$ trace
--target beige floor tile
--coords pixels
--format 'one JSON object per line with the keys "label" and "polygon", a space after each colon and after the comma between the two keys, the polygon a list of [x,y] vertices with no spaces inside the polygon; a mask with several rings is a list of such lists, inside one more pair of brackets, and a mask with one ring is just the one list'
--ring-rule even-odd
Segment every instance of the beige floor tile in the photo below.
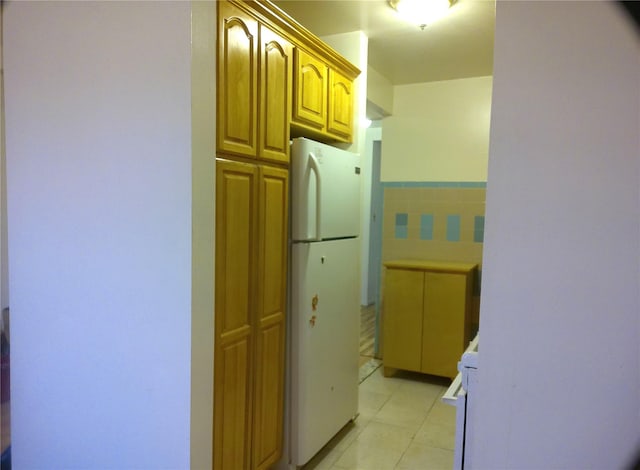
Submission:
{"label": "beige floor tile", "polygon": [[403,405],[421,411],[428,412],[436,401],[445,393],[443,387],[426,384],[416,383],[418,384],[404,384],[395,391],[387,403],[392,403],[396,405]]}
{"label": "beige floor tile", "polygon": [[402,427],[411,431],[414,435],[424,422],[427,416],[427,410],[414,403],[400,402],[394,400],[393,396],[372,419],[375,422],[383,423]]}
{"label": "beige floor tile", "polygon": [[302,470],[327,470],[331,469],[336,461],[337,461],[344,451],[344,449],[339,449],[333,448],[329,446],[325,446],[324,448],[305,465],[302,468]]}
{"label": "beige floor tile", "polygon": [[444,449],[453,450],[455,443],[455,422],[447,423],[432,422],[427,418],[414,437],[414,442],[425,444],[432,447],[436,447]]}
{"label": "beige floor tile", "polygon": [[366,444],[377,445],[387,449],[393,449],[403,451],[407,448],[413,437],[414,433],[408,429],[395,425],[371,421],[363,430],[357,438],[357,442]]}
{"label": "beige floor tile", "polygon": [[364,429],[351,445],[346,449],[334,464],[334,468],[373,470],[393,469],[396,465],[411,442],[412,433],[404,428],[371,421]]}
{"label": "beige floor tile", "polygon": [[377,412],[388,401],[392,394],[390,393],[383,393],[371,390],[361,388],[359,391],[359,412],[363,413],[363,410]]}
{"label": "beige floor tile", "polygon": [[392,470],[396,467],[404,452],[397,450],[387,449],[378,445],[364,444],[356,441],[344,452],[331,468],[336,469],[363,470]]}
{"label": "beige floor tile", "polygon": [[304,469],[309,470],[344,469],[381,470],[397,468],[428,470],[452,467],[455,430],[455,408],[441,403],[440,398],[447,388],[448,380],[400,371],[392,377],[385,378],[380,367],[359,386],[359,415],[355,422],[346,426]]}
{"label": "beige floor tile", "polygon": [[411,389],[422,390],[426,389],[435,390],[446,390],[450,383],[449,379],[441,380],[438,378],[424,378],[420,379],[418,376],[418,379],[409,378],[402,380],[400,388],[403,389]]}
{"label": "beige floor tile", "polygon": [[440,423],[447,424],[454,423],[455,427],[455,421],[456,407],[442,403],[439,399],[434,404],[429,412],[427,419],[431,422],[436,423]]}
{"label": "beige floor tile", "polygon": [[450,470],[453,466],[453,451],[432,447],[415,442],[413,442],[408,448],[402,457],[396,468],[407,470]]}
{"label": "beige floor tile", "polygon": [[401,386],[401,380],[395,377],[385,378],[382,374],[382,367],[380,367],[360,385],[360,389],[381,393],[392,394]]}
{"label": "beige floor tile", "polygon": [[340,451],[344,451],[362,432],[366,428],[370,422],[370,418],[360,415],[359,415],[355,421],[345,426],[331,442],[330,446]]}
{"label": "beige floor tile", "polygon": [[424,399],[425,397],[428,399],[433,399],[440,391],[440,387],[431,387],[427,385],[416,383],[402,383],[398,389],[393,392],[393,396],[398,396],[408,398],[417,398]]}

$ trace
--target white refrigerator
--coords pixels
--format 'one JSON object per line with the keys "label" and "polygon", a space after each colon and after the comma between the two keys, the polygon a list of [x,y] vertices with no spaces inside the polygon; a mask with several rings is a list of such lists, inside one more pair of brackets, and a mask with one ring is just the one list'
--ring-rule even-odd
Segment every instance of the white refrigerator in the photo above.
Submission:
{"label": "white refrigerator", "polygon": [[303,138],[292,140],[291,153],[291,215],[292,231],[290,297],[291,340],[290,411],[290,457],[292,466],[300,466],[306,463],[345,425],[356,416],[358,407],[359,303],[360,160],[358,155]]}

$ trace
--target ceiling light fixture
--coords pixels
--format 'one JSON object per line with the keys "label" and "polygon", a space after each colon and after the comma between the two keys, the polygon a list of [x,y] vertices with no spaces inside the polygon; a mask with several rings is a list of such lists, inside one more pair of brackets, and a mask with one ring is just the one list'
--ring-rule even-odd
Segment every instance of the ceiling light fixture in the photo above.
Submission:
{"label": "ceiling light fixture", "polygon": [[389,5],[395,10],[401,18],[416,24],[423,30],[427,25],[444,16],[455,0],[389,0]]}

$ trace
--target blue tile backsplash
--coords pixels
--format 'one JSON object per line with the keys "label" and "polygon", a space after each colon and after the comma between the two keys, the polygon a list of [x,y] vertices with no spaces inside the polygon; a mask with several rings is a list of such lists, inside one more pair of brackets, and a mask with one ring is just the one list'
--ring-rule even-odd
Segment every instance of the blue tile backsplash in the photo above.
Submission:
{"label": "blue tile backsplash", "polygon": [[408,238],[408,213],[397,213],[395,217],[395,238],[400,239],[404,239]]}
{"label": "blue tile backsplash", "polygon": [[382,182],[384,193],[382,251],[383,262],[398,259],[407,259],[477,263],[480,269],[475,279],[472,300],[472,323],[478,325],[480,304],[482,257],[484,236],[486,188],[486,182],[427,182]]}
{"label": "blue tile backsplash", "polygon": [[434,218],[433,214],[422,214],[420,220],[420,240],[433,240],[433,234]]}
{"label": "blue tile backsplash", "polygon": [[460,215],[454,214],[456,215],[447,215],[447,222],[446,237],[447,241],[456,241],[454,242],[460,241]]}
{"label": "blue tile backsplash", "polygon": [[[387,259],[398,258],[406,258],[467,261],[481,263],[484,238],[484,220],[486,189],[486,182],[426,182],[384,182],[384,218],[383,254]],[[384,240],[395,240],[387,244]]]}
{"label": "blue tile backsplash", "polygon": [[474,216],[474,242],[483,243],[484,239],[484,232],[485,216]]}

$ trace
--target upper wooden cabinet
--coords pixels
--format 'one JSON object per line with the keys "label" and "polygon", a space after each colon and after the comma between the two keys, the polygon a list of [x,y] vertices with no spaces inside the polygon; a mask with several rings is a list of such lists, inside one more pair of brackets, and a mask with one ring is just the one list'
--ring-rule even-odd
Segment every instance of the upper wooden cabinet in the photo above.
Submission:
{"label": "upper wooden cabinet", "polygon": [[218,1],[218,72],[217,95],[217,152],[225,152],[253,157],[257,157],[258,145],[257,123],[258,101],[258,23],[256,19],[231,3]]}
{"label": "upper wooden cabinet", "polygon": [[218,1],[217,153],[265,160],[276,163],[288,163],[290,132],[296,136],[306,136],[323,141],[351,142],[353,137],[355,86],[354,82],[360,71],[332,49],[286,14],[266,0]]}
{"label": "upper wooden cabinet", "polygon": [[217,146],[218,152],[260,159],[280,163],[288,163],[290,118],[292,83],[292,46],[289,42],[251,14],[247,6],[228,2],[218,2],[218,27]]}
{"label": "upper wooden cabinet", "polygon": [[292,86],[292,47],[290,43],[265,26],[260,25],[260,78],[259,137],[258,156],[263,159],[281,163],[288,163],[289,159],[290,124],[290,117]]}
{"label": "upper wooden cabinet", "polygon": [[327,129],[330,134],[338,136],[350,141],[352,137],[353,129],[354,86],[352,81],[344,75],[335,70],[329,70],[329,93]]}
{"label": "upper wooden cabinet", "polygon": [[292,115],[292,126],[296,135],[307,135],[323,140],[334,140],[346,142],[352,142],[354,87],[353,78],[349,78],[346,73],[342,73],[327,62],[318,58],[302,49],[297,47],[294,53],[294,99]]}
{"label": "upper wooden cabinet", "polygon": [[328,67],[324,62],[307,53],[299,48],[296,48],[294,57],[295,77],[295,93],[292,120],[303,125],[310,126],[319,131],[325,131],[327,118]]}

